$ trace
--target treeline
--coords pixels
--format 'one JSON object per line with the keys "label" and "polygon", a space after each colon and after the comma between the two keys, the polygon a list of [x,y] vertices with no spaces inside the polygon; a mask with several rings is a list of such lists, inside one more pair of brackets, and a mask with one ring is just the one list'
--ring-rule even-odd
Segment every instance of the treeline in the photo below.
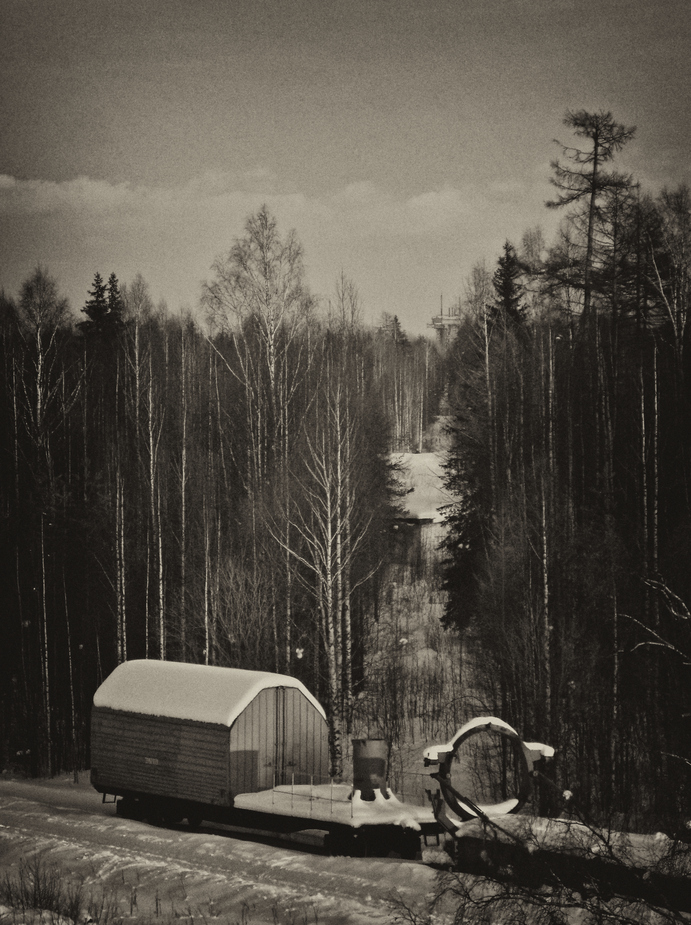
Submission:
{"label": "treeline", "polygon": [[32,774],[87,766],[89,705],[96,686],[123,659],[149,657],[285,672],[301,677],[326,705],[330,719],[333,773],[341,773],[341,737],[348,728],[363,666],[362,638],[375,614],[379,576],[387,556],[391,510],[396,501],[395,479],[388,462],[389,449],[422,448],[422,434],[436,414],[441,390],[440,358],[427,341],[408,342],[396,318],[386,318],[377,330],[362,326],[357,288],[342,274],[328,306],[318,305],[307,289],[300,244],[292,233],[282,238],[266,208],[248,219],[244,235],[216,263],[203,295],[205,323],[155,307],[142,277],[121,288],[114,273],[105,284],[98,273],[78,324],[48,270],[37,267],[15,300],[3,295],[0,309],[2,396],[0,400],[0,471],[3,638],[0,674],[0,765],[22,764]]}
{"label": "treeline", "polygon": [[691,364],[689,323],[691,268],[691,197],[686,186],[647,197],[632,178],[614,171],[612,161],[634,132],[616,123],[609,113],[569,113],[566,122],[579,139],[554,165],[555,205],[569,208],[557,242],[548,249],[534,231],[516,248],[508,242],[493,274],[478,266],[469,283],[460,330],[449,359],[454,432],[448,483],[463,496],[450,515],[451,530],[446,547],[447,622],[465,633],[474,656],[474,692],[478,702],[530,736],[558,748],[558,787],[571,789],[582,807],[615,817],[620,826],[635,825],[644,817],[682,819],[691,798],[691,687],[688,667],[691,639],[687,603],[691,598]]}

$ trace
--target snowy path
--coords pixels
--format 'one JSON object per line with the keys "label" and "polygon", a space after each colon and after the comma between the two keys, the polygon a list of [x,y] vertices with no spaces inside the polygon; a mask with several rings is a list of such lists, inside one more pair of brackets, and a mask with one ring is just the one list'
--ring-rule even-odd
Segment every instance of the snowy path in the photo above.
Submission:
{"label": "snowy path", "polygon": [[395,859],[334,858],[323,854],[320,835],[303,836],[301,844],[244,834],[222,827],[203,827],[198,833],[180,828],[162,828],[115,816],[114,805],[103,805],[86,780],[76,785],[66,778],[36,783],[0,780],[0,874],[13,868],[22,856],[37,850],[45,851],[48,863],[58,863],[68,876],[84,879],[87,889],[99,895],[103,891],[117,900],[122,915],[145,919],[182,917],[202,920],[217,916],[228,922],[244,921],[251,925],[313,922],[343,925],[391,921],[393,916],[388,899],[394,889],[409,903],[421,903],[434,889],[435,871],[420,863]]}

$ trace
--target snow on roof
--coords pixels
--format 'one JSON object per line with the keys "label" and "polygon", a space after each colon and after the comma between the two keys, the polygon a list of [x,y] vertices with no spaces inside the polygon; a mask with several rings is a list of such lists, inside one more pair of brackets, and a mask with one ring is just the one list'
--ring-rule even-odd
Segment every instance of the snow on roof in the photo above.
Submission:
{"label": "snow on roof", "polygon": [[443,457],[440,453],[395,454],[392,460],[402,468],[399,477],[406,488],[411,490],[401,499],[405,510],[404,518],[408,519],[432,521],[438,523],[443,521],[443,514],[439,509],[454,502],[454,497],[444,489]]}
{"label": "snow on roof", "polygon": [[265,688],[278,687],[298,688],[324,718],[325,714],[320,704],[300,681],[292,677],[273,673],[230,668],[153,660],[133,660],[120,664],[96,691],[93,700],[94,706],[141,714],[170,717],[230,726],[254,698]]}

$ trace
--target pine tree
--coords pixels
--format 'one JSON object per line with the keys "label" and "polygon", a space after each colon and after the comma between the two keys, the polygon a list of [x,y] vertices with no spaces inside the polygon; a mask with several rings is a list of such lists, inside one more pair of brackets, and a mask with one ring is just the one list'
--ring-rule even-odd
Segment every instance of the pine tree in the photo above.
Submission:
{"label": "pine tree", "polygon": [[84,321],[79,325],[84,329],[89,328],[93,325],[98,325],[102,323],[108,312],[108,304],[106,296],[106,285],[103,281],[101,275],[97,272],[95,275],[92,288],[88,293],[90,297],[86,302],[82,310],[86,315],[89,321]]}
{"label": "pine tree", "polygon": [[545,204],[552,209],[583,202],[587,204],[585,255],[583,263],[583,324],[587,323],[590,316],[593,287],[593,272],[595,256],[595,229],[598,216],[598,203],[604,193],[629,187],[632,181],[629,177],[605,170],[602,166],[612,161],[614,157],[635,135],[635,127],[628,127],[616,122],[610,112],[589,113],[583,110],[573,113],[568,111],[564,119],[564,124],[573,130],[577,137],[587,139],[591,146],[587,150],[561,145],[564,155],[569,158],[573,166],[564,166],[558,159],[551,163],[555,176],[550,180],[560,191],[558,198]]}
{"label": "pine tree", "polygon": [[408,346],[408,339],[397,315],[391,315],[385,312],[381,316],[380,328],[378,329],[388,335],[397,346]]}
{"label": "pine tree", "polygon": [[97,333],[101,334],[113,332],[118,328],[122,321],[123,304],[116,275],[112,272],[106,285],[98,271],[95,275],[92,289],[88,291],[90,297],[86,302],[82,310],[86,315],[88,320],[82,321],[78,326],[86,333]]}
{"label": "pine tree", "polygon": [[504,254],[498,259],[498,266],[493,276],[493,284],[496,295],[496,301],[493,306],[494,315],[514,324],[524,324],[527,309],[523,303],[524,289],[520,279],[523,272],[514,247],[510,242],[506,241],[503,248]]}
{"label": "pine tree", "polygon": [[108,280],[107,287],[107,316],[109,324],[120,323],[122,317],[123,303],[120,292],[118,280],[114,272],[112,272]]}

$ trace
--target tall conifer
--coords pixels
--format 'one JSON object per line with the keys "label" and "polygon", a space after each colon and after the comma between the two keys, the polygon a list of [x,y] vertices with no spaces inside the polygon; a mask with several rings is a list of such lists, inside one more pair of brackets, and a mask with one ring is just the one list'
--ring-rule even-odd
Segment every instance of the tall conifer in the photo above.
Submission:
{"label": "tall conifer", "polygon": [[526,309],[523,303],[524,288],[520,281],[522,270],[514,246],[506,240],[503,250],[503,254],[498,261],[498,266],[493,276],[493,284],[496,295],[496,300],[493,307],[495,315],[503,317],[506,321],[521,324],[525,321]]}
{"label": "tall conifer", "polygon": [[85,330],[102,323],[108,313],[108,301],[106,295],[107,287],[98,271],[94,277],[93,287],[88,292],[89,297],[81,311],[86,314],[88,320],[81,322],[79,326]]}

